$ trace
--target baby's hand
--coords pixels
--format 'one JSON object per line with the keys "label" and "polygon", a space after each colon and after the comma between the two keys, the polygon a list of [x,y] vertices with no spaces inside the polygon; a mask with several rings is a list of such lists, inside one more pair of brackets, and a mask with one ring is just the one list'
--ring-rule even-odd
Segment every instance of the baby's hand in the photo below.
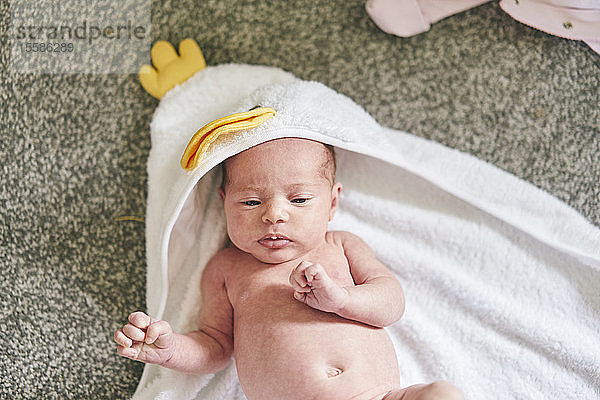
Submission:
{"label": "baby's hand", "polygon": [[173,353],[173,331],[169,323],[165,321],[158,321],[153,319],[144,313],[139,311],[130,314],[128,319],[129,323],[115,332],[114,339],[118,346],[118,355],[142,362],[162,365],[172,357]]}
{"label": "baby's hand", "polygon": [[332,280],[320,264],[314,264],[303,260],[290,274],[289,282],[294,290],[294,298],[316,309],[328,312],[338,313],[346,304],[349,295],[347,291]]}

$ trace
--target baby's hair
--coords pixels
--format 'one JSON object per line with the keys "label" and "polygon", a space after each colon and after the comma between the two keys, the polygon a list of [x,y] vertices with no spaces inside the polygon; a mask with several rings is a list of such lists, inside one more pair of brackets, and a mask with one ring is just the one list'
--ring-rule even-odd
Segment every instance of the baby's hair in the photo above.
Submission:
{"label": "baby's hair", "polygon": [[321,166],[321,171],[326,179],[330,181],[331,187],[335,183],[336,171],[337,166],[335,154],[335,150],[334,146],[327,144],[322,143],[326,149],[326,160]]}
{"label": "baby's hair", "polygon": [[[335,150],[334,146],[322,143],[325,148],[326,155],[326,159],[321,165],[320,171],[323,177],[329,181],[332,187],[335,182],[336,170],[337,165],[336,164]],[[230,183],[229,178],[227,172],[227,164],[228,158],[221,163],[222,169],[222,179],[220,188],[225,192],[226,185]]]}

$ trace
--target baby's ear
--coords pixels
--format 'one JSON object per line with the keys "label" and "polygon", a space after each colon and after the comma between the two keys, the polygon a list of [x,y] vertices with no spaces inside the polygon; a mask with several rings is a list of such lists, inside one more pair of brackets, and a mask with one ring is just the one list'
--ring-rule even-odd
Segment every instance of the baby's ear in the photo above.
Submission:
{"label": "baby's ear", "polygon": [[332,187],[331,205],[330,207],[329,220],[330,222],[333,218],[338,205],[341,193],[343,186],[340,182],[336,182]]}

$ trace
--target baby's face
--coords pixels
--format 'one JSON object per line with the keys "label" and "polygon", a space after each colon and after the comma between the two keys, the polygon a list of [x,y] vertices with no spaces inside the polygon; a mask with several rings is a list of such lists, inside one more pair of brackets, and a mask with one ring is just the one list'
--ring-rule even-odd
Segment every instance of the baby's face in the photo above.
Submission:
{"label": "baby's face", "polygon": [[337,182],[333,186],[323,173],[323,165],[327,160],[324,146],[320,143],[303,139],[287,138],[267,142],[247,150],[229,159],[227,163],[227,171],[228,181],[224,190],[220,192],[224,203],[229,237],[235,246],[263,262],[274,264],[298,259],[323,243],[328,223],[334,215],[342,186]]}

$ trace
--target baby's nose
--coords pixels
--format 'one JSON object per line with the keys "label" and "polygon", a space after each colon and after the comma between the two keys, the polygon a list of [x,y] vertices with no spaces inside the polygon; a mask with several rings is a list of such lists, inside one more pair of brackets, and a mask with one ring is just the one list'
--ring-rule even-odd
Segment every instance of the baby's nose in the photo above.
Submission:
{"label": "baby's nose", "polygon": [[275,201],[271,201],[265,208],[265,212],[263,213],[262,220],[265,223],[269,223],[274,224],[287,222],[289,219],[289,215],[287,211],[283,205]]}

